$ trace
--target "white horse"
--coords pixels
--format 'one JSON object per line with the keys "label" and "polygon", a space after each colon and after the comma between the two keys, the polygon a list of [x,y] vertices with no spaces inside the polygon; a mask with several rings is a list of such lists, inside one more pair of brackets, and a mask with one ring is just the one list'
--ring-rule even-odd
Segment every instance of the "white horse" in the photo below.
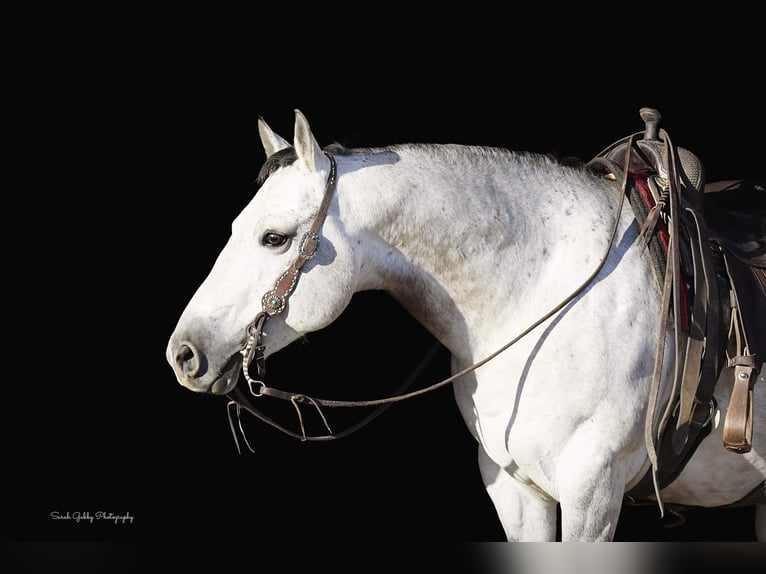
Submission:
{"label": "white horse", "polygon": [[[297,111],[292,145],[260,121],[259,130],[267,158],[257,193],[232,224],[232,233],[210,273],[186,307],[169,342],[166,355],[180,383],[193,391],[224,395],[233,391],[242,372],[242,343],[263,343],[262,361],[303,336],[326,327],[342,314],[355,292],[385,289],[450,352],[455,374],[492,355],[568,297],[609,254],[596,277],[563,308],[492,359],[452,382],[459,410],[479,446],[479,470],[509,541],[555,541],[559,503],[563,541],[612,541],[625,492],[645,474],[648,464],[644,425],[657,346],[660,291],[647,253],[637,246],[638,227],[630,208],[620,209],[615,186],[582,167],[561,165],[545,156],[474,146],[411,144],[328,153],[320,148],[305,117]],[[716,388],[716,424],[678,478],[661,492],[664,502],[715,508],[738,501],[766,478],[766,416],[763,407],[756,410],[752,451],[735,455],[722,447],[721,430],[731,388]],[[757,536],[766,538],[766,513],[760,505],[756,511]],[[667,333],[665,377],[672,369],[673,337]],[[754,404],[766,405],[766,389],[756,385]],[[260,318],[261,337],[254,341],[253,318]],[[255,396],[263,388],[247,376]],[[610,233],[616,221],[616,236],[610,247]],[[300,260],[300,271],[285,274]]]}

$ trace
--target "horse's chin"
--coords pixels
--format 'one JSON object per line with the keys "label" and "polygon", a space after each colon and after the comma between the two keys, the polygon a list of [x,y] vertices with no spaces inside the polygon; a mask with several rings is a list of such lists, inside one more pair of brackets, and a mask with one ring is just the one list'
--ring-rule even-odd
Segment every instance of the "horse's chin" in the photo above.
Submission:
{"label": "horse's chin", "polygon": [[237,353],[229,359],[217,378],[212,383],[206,392],[216,395],[224,395],[232,391],[236,386],[241,372],[242,364],[241,355]]}

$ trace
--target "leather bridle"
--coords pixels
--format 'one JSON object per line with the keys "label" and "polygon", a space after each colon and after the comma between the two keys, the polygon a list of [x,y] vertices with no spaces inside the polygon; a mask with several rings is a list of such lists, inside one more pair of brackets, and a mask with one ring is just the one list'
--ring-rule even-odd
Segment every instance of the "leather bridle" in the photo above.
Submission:
{"label": "leather bridle", "polygon": [[[300,272],[304,265],[316,255],[319,243],[319,232],[325,220],[330,203],[336,187],[337,167],[333,154],[325,153],[330,163],[330,167],[321,204],[308,231],[304,233],[299,243],[298,253],[296,257],[287,269],[277,280],[273,289],[264,294],[261,300],[262,304],[262,310],[246,328],[247,340],[241,352],[243,359],[242,369],[251,393],[255,396],[261,396],[266,388],[264,381],[252,379],[249,374],[249,366],[254,359],[259,377],[265,377],[265,366],[264,347],[261,343],[264,325],[267,319],[284,311],[289,297],[297,283]],[[253,389],[253,385],[261,385],[261,389],[257,391]]]}
{"label": "leather bridle", "polygon": [[[430,392],[451,383],[485,364],[506,350],[567,305],[593,281],[604,265],[615,239],[626,193],[627,179],[627,168],[622,182],[619,207],[605,252],[596,268],[574,291],[548,312],[503,346],[483,359],[443,380],[421,389],[404,393],[418,377],[440,348],[440,343],[435,343],[416,369],[391,397],[373,400],[347,401],[322,399],[270,387],[265,384],[265,359],[262,338],[264,326],[269,318],[284,311],[305,263],[315,256],[319,245],[319,232],[326,218],[330,202],[336,188],[337,168],[334,156],[324,151],[330,163],[330,170],[326,182],[323,200],[309,230],[301,238],[298,255],[277,281],[274,287],[262,297],[262,309],[246,329],[246,340],[240,352],[242,356],[242,371],[252,397],[268,396],[289,401],[294,405],[302,432],[297,433],[276,422],[255,407],[251,399],[237,386],[226,395],[230,400],[227,405],[230,427],[238,450],[241,454],[230,408],[234,407],[240,431],[247,446],[252,451],[242,427],[240,415],[242,410],[246,411],[289,436],[305,441],[325,441],[344,437],[363,427],[394,403]],[[320,407],[374,407],[379,407],[359,422],[339,433],[333,433]],[[329,434],[321,435],[306,435],[300,404],[309,404],[317,410]],[[254,361],[256,366],[258,379],[253,379],[249,373],[250,366]],[[631,145],[627,145],[626,161],[629,165]]]}

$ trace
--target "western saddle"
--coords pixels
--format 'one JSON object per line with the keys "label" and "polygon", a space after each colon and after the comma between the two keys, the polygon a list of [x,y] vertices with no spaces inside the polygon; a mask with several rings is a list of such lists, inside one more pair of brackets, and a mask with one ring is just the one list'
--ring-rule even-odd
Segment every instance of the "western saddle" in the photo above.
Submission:
{"label": "western saddle", "polygon": [[[645,440],[652,468],[625,494],[628,503],[655,495],[663,513],[660,491],[678,476],[702,440],[710,433],[717,408],[713,394],[716,384],[725,378],[734,381],[723,429],[723,447],[735,453],[746,453],[752,449],[753,423],[753,388],[757,381],[766,383],[763,359],[766,354],[766,181],[736,180],[706,183],[702,161],[688,150],[674,146],[665,130],[660,128],[660,113],[653,108],[639,110],[646,129],[613,143],[588,163],[590,168],[621,185],[641,226],[640,242],[650,253],[662,292],[660,326],[662,334],[670,326],[675,340],[675,374],[668,388],[661,388],[665,337],[659,337],[655,360],[653,383],[645,424]],[[766,487],[763,482],[736,505],[766,502]]]}

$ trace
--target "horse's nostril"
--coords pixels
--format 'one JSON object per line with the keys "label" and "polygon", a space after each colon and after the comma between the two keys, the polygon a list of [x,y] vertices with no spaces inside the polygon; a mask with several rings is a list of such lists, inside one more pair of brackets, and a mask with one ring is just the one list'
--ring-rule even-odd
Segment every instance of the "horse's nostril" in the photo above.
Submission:
{"label": "horse's nostril", "polygon": [[181,361],[188,361],[194,357],[194,353],[190,347],[186,345],[183,345],[180,351],[178,356]]}
{"label": "horse's nostril", "polygon": [[196,377],[200,369],[200,365],[199,354],[191,343],[183,342],[176,353],[176,363],[184,375],[191,378]]}

